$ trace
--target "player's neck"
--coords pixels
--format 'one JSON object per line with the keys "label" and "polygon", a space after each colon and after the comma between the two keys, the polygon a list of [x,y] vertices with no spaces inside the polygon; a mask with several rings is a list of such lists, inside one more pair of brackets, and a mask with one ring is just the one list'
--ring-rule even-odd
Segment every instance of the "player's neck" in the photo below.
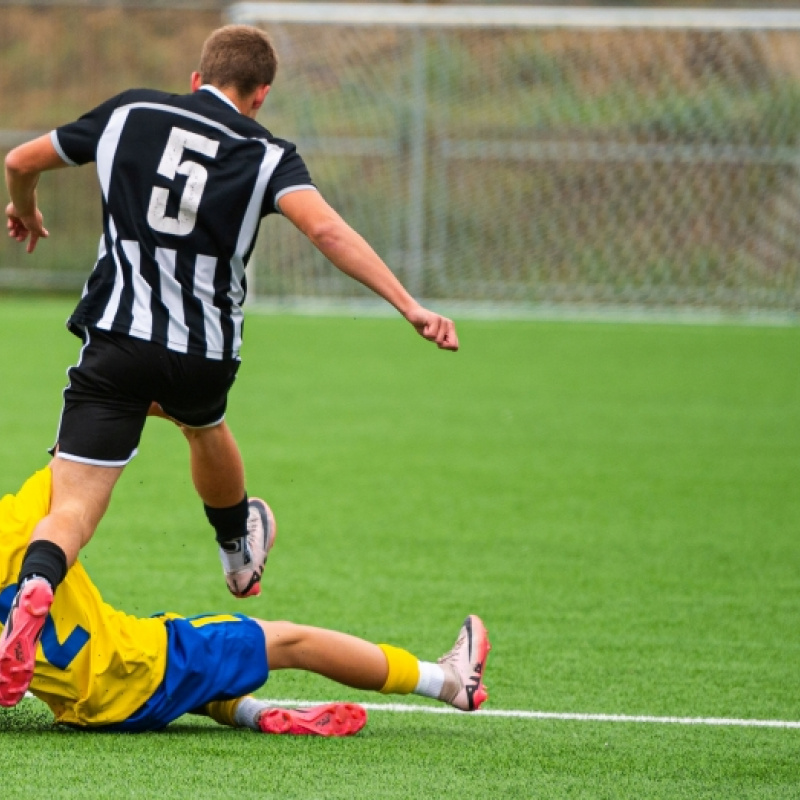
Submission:
{"label": "player's neck", "polygon": [[232,86],[222,87],[204,83],[202,77],[198,72],[193,72],[191,78],[191,88],[194,93],[205,86],[209,86],[229,100],[234,107],[242,114],[251,118],[255,118],[269,91],[269,85],[260,86],[252,92],[243,96]]}
{"label": "player's neck", "polygon": [[225,95],[238,110],[242,115],[255,117],[255,113],[251,113],[251,103],[249,103],[247,98],[242,99],[234,89],[222,89],[217,87],[220,92]]}

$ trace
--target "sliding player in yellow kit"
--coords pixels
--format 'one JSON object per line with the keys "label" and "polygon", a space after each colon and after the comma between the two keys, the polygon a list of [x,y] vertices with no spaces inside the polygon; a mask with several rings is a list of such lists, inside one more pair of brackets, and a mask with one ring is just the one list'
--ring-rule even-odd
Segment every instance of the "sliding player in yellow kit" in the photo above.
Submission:
{"label": "sliding player in yellow kit", "polygon": [[27,636],[15,636],[15,629],[40,624],[33,676],[25,672],[31,654],[18,653],[2,689],[3,705],[16,705],[30,683],[30,691],[49,706],[58,721],[86,728],[135,732],[161,729],[185,713],[206,714],[223,724],[273,733],[310,733],[334,737],[358,732],[366,723],[366,711],[355,703],[330,703],[308,709],[282,709],[247,695],[264,685],[271,670],[304,669],[353,688],[432,697],[464,711],[476,711],[488,696],[482,680],[490,645],[485,627],[477,616],[467,616],[453,649],[436,662],[421,661],[403,648],[374,644],[344,633],[287,622],[268,622],[241,615],[224,614],[185,618],[170,614],[144,618],[127,615],[105,603],[80,562],[72,566],[50,602],[38,603],[39,590],[52,597],[48,582],[34,577],[20,605],[15,579],[33,529],[50,509],[52,478],[49,466],[31,476],[18,493],[0,499],[0,623],[11,628],[10,659],[16,648],[24,648]]}

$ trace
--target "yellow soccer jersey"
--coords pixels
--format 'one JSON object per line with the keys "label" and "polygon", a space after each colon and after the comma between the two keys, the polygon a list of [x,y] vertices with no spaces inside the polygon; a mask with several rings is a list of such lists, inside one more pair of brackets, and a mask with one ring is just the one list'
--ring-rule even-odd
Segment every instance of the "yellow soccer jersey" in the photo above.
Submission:
{"label": "yellow soccer jersey", "polygon": [[[163,679],[167,655],[167,634],[163,620],[137,618],[115,610],[105,602],[81,565],[76,562],[58,589],[37,650],[36,671],[30,688],[33,694],[45,702],[61,722],[85,726],[112,724],[125,720],[150,698]],[[30,478],[17,495],[7,495],[0,500],[0,623],[5,624],[17,588],[15,583],[32,530],[49,509],[51,493],[51,471],[47,467]]]}

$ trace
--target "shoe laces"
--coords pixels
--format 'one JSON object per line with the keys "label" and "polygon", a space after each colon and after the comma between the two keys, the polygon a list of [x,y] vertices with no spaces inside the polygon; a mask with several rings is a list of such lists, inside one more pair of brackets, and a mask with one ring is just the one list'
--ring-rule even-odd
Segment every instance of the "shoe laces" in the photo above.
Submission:
{"label": "shoe laces", "polygon": [[456,642],[451,650],[438,659],[438,663],[443,666],[447,665],[453,668],[457,672],[457,666],[455,662],[457,661],[462,647],[464,646],[466,639],[466,632],[462,629]]}
{"label": "shoe laces", "polygon": [[452,705],[455,700],[464,687],[464,683],[457,664],[460,652],[466,641],[466,632],[462,629],[456,642],[451,650],[438,659],[437,663],[443,670],[445,678],[442,688],[439,694],[439,699]]}
{"label": "shoe laces", "polygon": [[262,518],[262,516],[259,510],[251,506],[246,522],[247,537],[255,535],[263,534],[265,542],[268,538],[268,534],[269,530],[268,526]]}

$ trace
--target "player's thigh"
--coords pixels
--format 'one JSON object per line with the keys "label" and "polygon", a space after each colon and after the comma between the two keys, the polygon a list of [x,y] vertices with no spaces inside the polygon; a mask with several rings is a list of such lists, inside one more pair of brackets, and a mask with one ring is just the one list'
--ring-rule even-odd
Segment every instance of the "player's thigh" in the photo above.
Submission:
{"label": "player's thigh", "polygon": [[74,521],[79,530],[84,529],[82,538],[90,537],[107,509],[113,489],[122,471],[122,467],[107,467],[86,464],[56,457],[51,463],[52,481],[50,516],[66,516]]}

